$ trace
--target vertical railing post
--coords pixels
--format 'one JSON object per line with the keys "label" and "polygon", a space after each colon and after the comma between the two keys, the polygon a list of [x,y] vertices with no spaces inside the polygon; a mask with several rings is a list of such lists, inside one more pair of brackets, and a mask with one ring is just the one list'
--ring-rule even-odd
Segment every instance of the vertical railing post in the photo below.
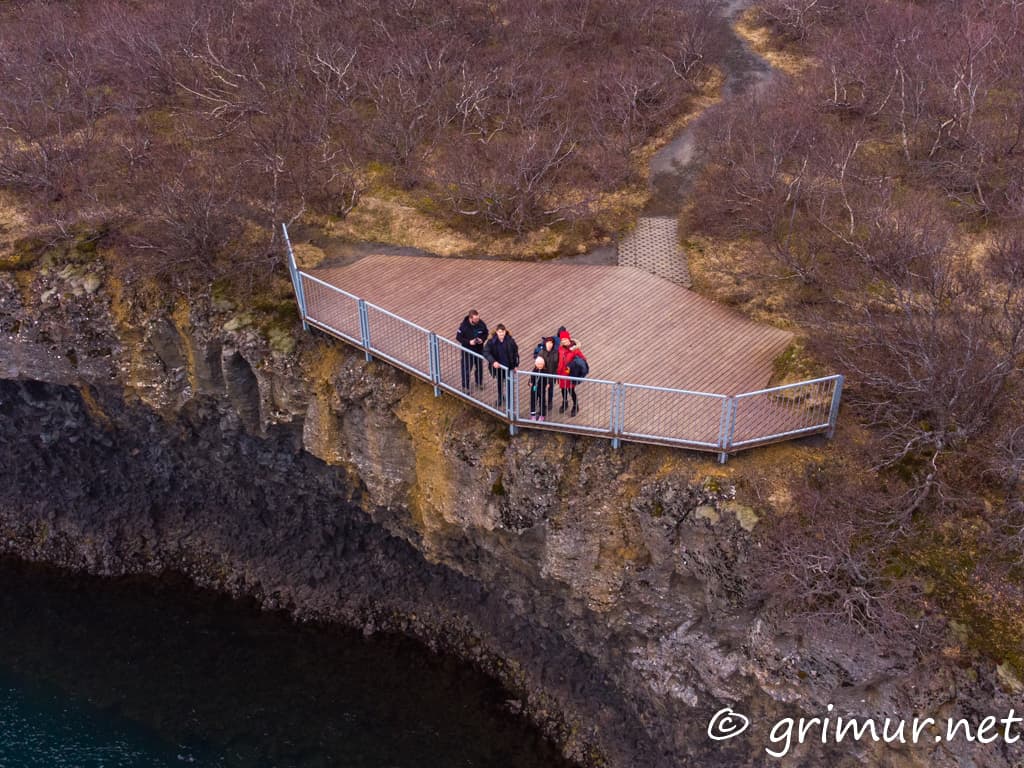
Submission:
{"label": "vertical railing post", "polygon": [[507,374],[505,378],[506,390],[506,412],[509,419],[509,425],[510,435],[514,436],[517,432],[516,421],[516,415],[518,411],[517,403],[513,401],[518,398],[518,371],[515,369],[507,369]]}
{"label": "vertical railing post", "polygon": [[428,337],[428,349],[429,369],[435,397],[439,397],[441,394],[440,385],[441,376],[439,346],[437,336],[435,332],[429,332]]}
{"label": "vertical railing post", "polygon": [[841,397],[844,381],[844,375],[838,375],[835,380],[832,401],[829,414],[829,425],[825,436],[829,439],[832,439],[834,435],[836,426]]}
{"label": "vertical railing post", "polygon": [[625,385],[621,382],[617,382],[612,386],[610,424],[610,430],[612,434],[612,445],[613,449],[619,449],[621,442],[620,436],[623,428],[625,401]]}
{"label": "vertical railing post", "polygon": [[358,299],[358,309],[360,325],[361,340],[364,347],[366,360],[371,362],[372,356],[370,352],[371,346],[371,340],[369,318],[367,308],[367,302],[363,299]]}
{"label": "vertical railing post", "polygon": [[728,459],[728,451],[732,444],[734,435],[737,405],[737,399],[733,396],[729,396],[723,400],[723,409],[720,418],[719,441],[719,463],[725,464]]}
{"label": "vertical railing post", "polygon": [[282,223],[281,226],[288,256],[288,265],[298,306],[300,313],[303,330],[309,331],[309,326],[307,320],[307,308],[304,294],[304,290],[287,229],[286,224]]}

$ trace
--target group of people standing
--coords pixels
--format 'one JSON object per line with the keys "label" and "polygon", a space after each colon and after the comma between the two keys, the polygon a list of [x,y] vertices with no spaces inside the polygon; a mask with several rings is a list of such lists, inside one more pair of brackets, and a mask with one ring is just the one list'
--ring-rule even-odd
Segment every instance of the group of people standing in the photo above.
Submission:
{"label": "group of people standing", "polygon": [[[561,392],[560,414],[570,410],[569,416],[575,417],[579,411],[579,402],[576,390],[578,382],[566,377],[581,377],[589,371],[586,359],[577,343],[563,325],[555,336],[544,336],[534,351],[533,367],[530,372],[530,419],[543,422],[553,408],[555,381]],[[483,389],[483,362],[487,362],[489,369],[497,384],[497,407],[503,406],[506,391],[507,371],[517,369],[520,363],[519,350],[515,340],[503,324],[498,324],[492,336],[477,310],[470,310],[460,325],[455,338],[465,349],[478,354],[463,353],[461,363],[461,381],[463,391],[468,393],[475,382],[476,389]]]}

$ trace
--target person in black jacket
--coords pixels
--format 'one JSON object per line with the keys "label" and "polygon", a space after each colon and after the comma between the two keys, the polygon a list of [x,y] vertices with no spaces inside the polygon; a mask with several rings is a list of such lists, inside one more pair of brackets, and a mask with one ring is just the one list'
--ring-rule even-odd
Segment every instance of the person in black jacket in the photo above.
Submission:
{"label": "person in black jacket", "polygon": [[[550,374],[555,375],[557,371],[559,358],[558,347],[558,343],[555,337],[550,336],[544,338],[543,345],[540,355],[545,360],[544,372]],[[546,411],[552,411],[553,407],[553,398],[556,379],[552,378],[544,378],[544,385],[543,390],[546,397]]]}
{"label": "person in black jacket", "polygon": [[548,411],[545,389],[546,383],[555,379],[544,376],[546,364],[543,355],[538,355],[534,361],[534,366],[530,374],[530,419],[543,422],[546,418]]}
{"label": "person in black jacket", "polygon": [[[488,335],[488,329],[486,325],[481,319],[478,310],[471,309],[460,325],[455,338],[467,350],[481,354]],[[483,360],[475,355],[463,352],[461,363],[461,376],[462,390],[469,391],[472,370],[478,390],[483,388]]]}
{"label": "person in black jacket", "polygon": [[501,407],[504,401],[508,370],[516,369],[519,364],[519,356],[518,347],[514,339],[502,323],[496,327],[494,335],[484,344],[484,354],[490,365],[492,375],[497,378],[497,407]]}

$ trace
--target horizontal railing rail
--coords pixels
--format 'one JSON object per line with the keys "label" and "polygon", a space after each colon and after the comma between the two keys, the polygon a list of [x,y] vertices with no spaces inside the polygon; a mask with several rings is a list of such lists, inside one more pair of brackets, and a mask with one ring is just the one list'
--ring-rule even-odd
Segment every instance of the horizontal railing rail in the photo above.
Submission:
{"label": "horizontal railing rail", "polygon": [[834,435],[844,379],[841,374],[734,395],[728,395],[514,369],[491,363],[483,355],[299,269],[286,227],[282,225],[291,279],[304,328],[315,327],[363,349],[368,360],[375,356],[432,384],[437,395],[445,391],[506,421],[513,435],[520,426],[611,438],[616,448],[622,439],[716,452],[723,463],[731,452],[821,432],[830,438]]}

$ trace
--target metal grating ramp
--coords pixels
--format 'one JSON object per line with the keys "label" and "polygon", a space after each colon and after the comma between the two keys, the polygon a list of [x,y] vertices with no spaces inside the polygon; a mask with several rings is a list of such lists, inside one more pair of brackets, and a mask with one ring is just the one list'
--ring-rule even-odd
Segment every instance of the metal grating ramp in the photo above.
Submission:
{"label": "metal grating ramp", "polygon": [[618,266],[632,266],[685,287],[690,287],[691,283],[686,257],[678,238],[678,221],[672,217],[650,217],[638,219],[636,228],[618,244]]}

